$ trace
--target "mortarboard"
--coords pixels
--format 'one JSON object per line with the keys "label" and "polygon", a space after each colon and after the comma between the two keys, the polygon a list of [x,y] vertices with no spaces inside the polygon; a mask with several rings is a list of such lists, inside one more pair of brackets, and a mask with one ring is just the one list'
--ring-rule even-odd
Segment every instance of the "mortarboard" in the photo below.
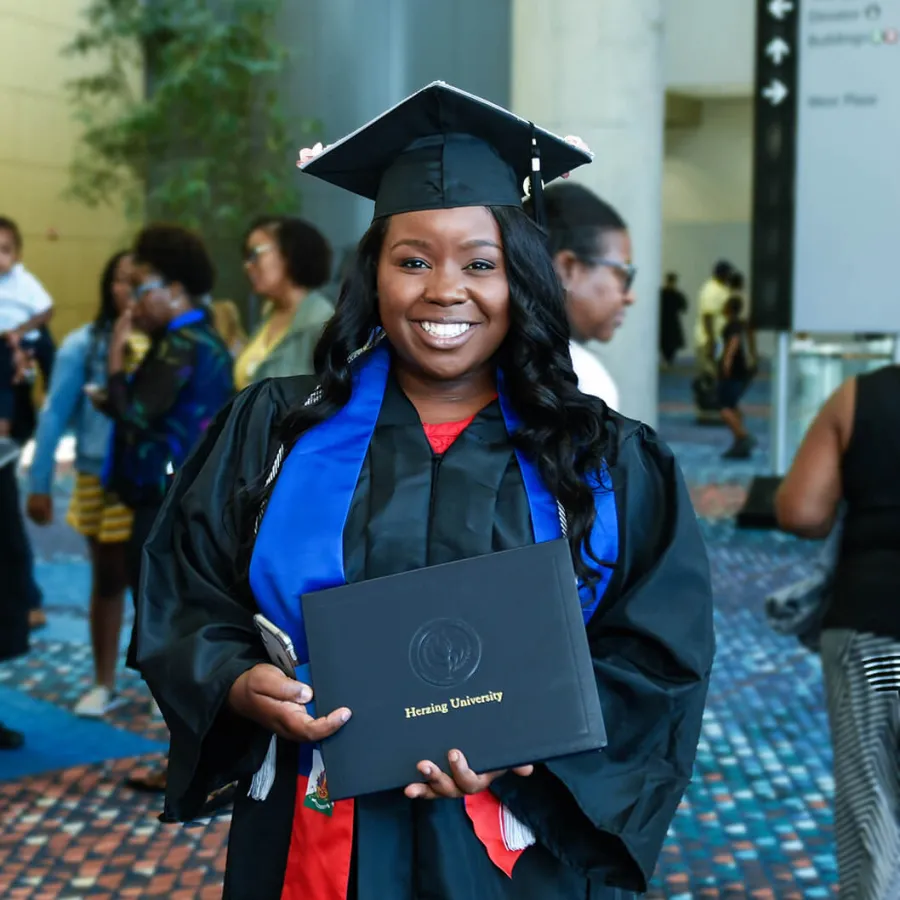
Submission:
{"label": "mortarboard", "polygon": [[443,82],[433,82],[301,165],[302,171],[375,202],[375,218],[404,212],[472,206],[521,206],[526,180],[530,180],[539,225],[542,211],[541,185],[593,160],[590,153],[496,105]]}

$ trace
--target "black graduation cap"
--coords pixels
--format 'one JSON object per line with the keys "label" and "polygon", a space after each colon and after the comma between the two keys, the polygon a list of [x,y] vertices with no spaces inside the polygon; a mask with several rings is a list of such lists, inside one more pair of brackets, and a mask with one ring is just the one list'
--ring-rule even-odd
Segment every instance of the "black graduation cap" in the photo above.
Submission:
{"label": "black graduation cap", "polygon": [[537,209],[542,184],[593,160],[591,154],[490,102],[439,81],[425,87],[301,165],[303,171],[375,202],[375,218],[403,212],[471,206],[521,206],[526,179],[531,179],[533,200]]}

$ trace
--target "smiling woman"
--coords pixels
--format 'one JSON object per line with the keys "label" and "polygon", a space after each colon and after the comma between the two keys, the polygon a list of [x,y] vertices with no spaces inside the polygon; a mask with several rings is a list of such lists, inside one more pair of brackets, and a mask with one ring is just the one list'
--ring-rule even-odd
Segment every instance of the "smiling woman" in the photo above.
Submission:
{"label": "smiling woman", "polygon": [[[541,227],[523,211],[519,185],[531,175],[536,187],[589,160],[589,154],[485,101],[439,83],[424,89],[349,137],[303,159],[304,171],[375,200],[375,219],[363,238],[315,355],[316,378],[272,379],[245,392],[218,420],[175,484],[145,552],[148,568],[139,608],[140,666],[172,730],[167,812],[182,819],[195,815],[209,792],[238,778],[224,892],[231,900],[432,898],[439,900],[619,900],[646,889],[672,817],[691,775],[713,652],[710,586],[704,548],[683,480],[670,452],[647,427],[612,413],[602,401],[578,391],[563,295]],[[314,687],[271,666],[252,623],[259,612],[289,636],[301,666],[309,661],[300,597],[305,593],[566,538],[579,587],[596,688],[610,732],[605,751],[540,761],[506,771],[475,772],[460,745],[410,767],[406,788],[331,802],[319,744],[351,719],[349,708],[310,710]],[[513,599],[524,606],[548,602],[533,594]],[[520,640],[516,622],[510,621],[508,641]],[[518,678],[530,679],[526,652]]]}
{"label": "smiling woman", "polygon": [[[415,397],[421,397],[426,409],[419,409],[425,422],[440,422],[446,414],[461,418],[476,412],[497,394],[490,363],[509,331],[510,290],[506,274],[500,226],[494,215],[485,207],[466,207],[453,209],[421,211],[395,215],[389,220],[377,269],[380,323],[402,364],[401,386],[417,406]],[[433,393],[429,385],[438,381],[445,391],[471,397],[469,404],[439,411],[425,399]]]}

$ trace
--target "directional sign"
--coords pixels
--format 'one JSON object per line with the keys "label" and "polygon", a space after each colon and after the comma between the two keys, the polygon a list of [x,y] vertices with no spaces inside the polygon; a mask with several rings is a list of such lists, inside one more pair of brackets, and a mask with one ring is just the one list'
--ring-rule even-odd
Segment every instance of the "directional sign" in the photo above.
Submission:
{"label": "directional sign", "polygon": [[786,57],[790,55],[791,51],[790,45],[781,37],[776,37],[769,42],[766,48],[766,55],[773,61],[775,65],[780,66]]}
{"label": "directional sign", "polygon": [[[866,332],[895,333],[900,331],[900,305],[897,301],[896,278],[889,268],[900,244],[900,180],[896,176],[900,152],[900,0],[879,0],[877,20],[865,2],[842,3],[802,0],[798,7],[798,81],[791,98],[796,101],[796,145],[792,323],[795,330],[825,333]],[[888,266],[865,264],[863,260],[888,262]]]}
{"label": "directional sign", "polygon": [[789,91],[785,85],[780,81],[775,79],[762,91],[762,95],[774,106],[779,106],[789,95]]}
{"label": "directional sign", "polygon": [[810,13],[814,0],[757,0],[757,20],[754,182],[752,260],[753,305],[750,313],[758,329],[790,330],[792,310],[794,193],[796,143],[795,136],[798,83],[797,72],[799,55],[798,27],[801,17]]}
{"label": "directional sign", "polygon": [[894,272],[870,260],[893,261],[900,246],[900,179],[896,174],[900,157],[900,0],[757,0],[752,278],[754,302],[751,311],[755,328],[823,334],[868,333],[900,333],[900,302]]}
{"label": "directional sign", "polygon": [[784,20],[789,13],[794,10],[794,3],[789,0],[772,0],[768,5],[769,13],[775,18],[780,21]]}

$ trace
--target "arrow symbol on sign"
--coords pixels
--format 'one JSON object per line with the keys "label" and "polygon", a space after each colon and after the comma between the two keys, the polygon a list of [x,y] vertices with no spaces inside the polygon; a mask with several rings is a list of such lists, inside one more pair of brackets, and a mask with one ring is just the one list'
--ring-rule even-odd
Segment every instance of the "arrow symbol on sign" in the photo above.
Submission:
{"label": "arrow symbol on sign", "polygon": [[762,95],[774,106],[780,105],[788,96],[789,92],[786,86],[780,80],[774,79],[769,86],[762,91]]}
{"label": "arrow symbol on sign", "polygon": [[784,19],[794,8],[794,4],[788,0],[771,0],[768,6],[768,9],[771,15],[780,21]]}
{"label": "arrow symbol on sign", "polygon": [[790,47],[784,39],[777,37],[766,46],[766,55],[770,57],[776,65],[780,65],[786,57],[790,55]]}

